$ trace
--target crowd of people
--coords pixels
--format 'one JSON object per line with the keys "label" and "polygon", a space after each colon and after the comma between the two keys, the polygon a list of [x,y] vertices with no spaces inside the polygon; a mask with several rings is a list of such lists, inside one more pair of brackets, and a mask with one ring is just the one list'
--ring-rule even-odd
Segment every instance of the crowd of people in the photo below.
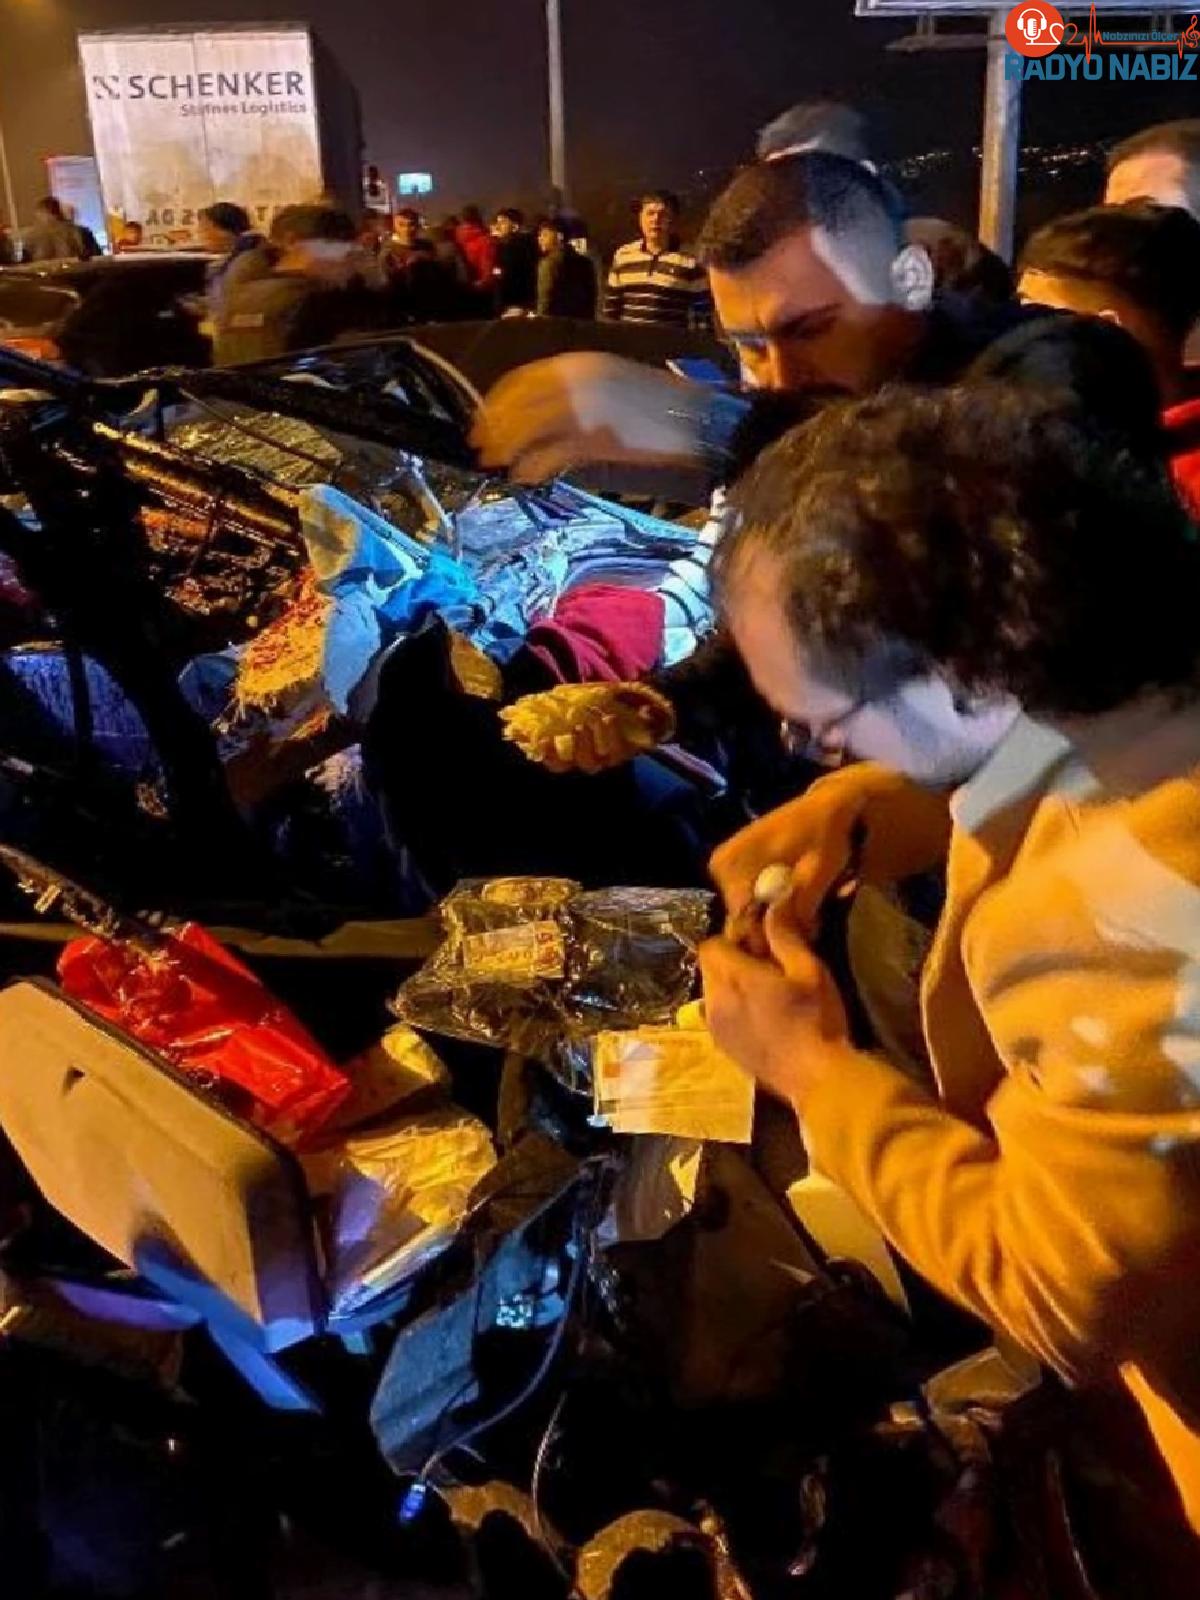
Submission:
{"label": "crowd of people", "polygon": [[[1122,1437],[1130,1457],[1145,1426],[1175,1486],[1159,1488],[1145,1529],[1148,1592],[1194,1593],[1196,1547],[1172,1543],[1171,1517],[1200,1533],[1200,1308],[1193,1273],[1200,1246],[1200,713],[1198,385],[1185,353],[1200,316],[1200,121],[1161,125],[1114,149],[1101,205],[1054,221],[1030,238],[1013,279],[971,240],[936,259],[863,149],[857,118],[806,111],[767,130],[758,160],[738,173],[714,205],[698,242],[720,326],[741,363],[741,392],[712,391],[604,355],[574,353],[509,375],[489,398],[477,431],[483,461],[530,480],[585,466],[703,468],[730,491],[708,542],[720,627],[707,648],[653,684],[672,701],[677,730],[705,720],[734,740],[774,717],[787,748],[832,771],[719,847],[711,865],[729,911],[728,933],[702,950],[707,1021],[720,1045],[796,1113],[811,1163],[850,1194],[920,1276],[1075,1387],[1123,1388],[1142,1413]],[[812,948],[823,898],[848,875],[884,889],[935,866],[946,872],[945,901],[921,979],[920,1067],[853,1044],[843,994]],[[543,758],[594,772],[628,758],[615,702]],[[791,886],[755,918],[757,886],[784,863]]]}
{"label": "crowd of people", "polygon": [[[499,208],[489,225],[478,207],[470,206],[430,227],[414,207],[368,209],[358,224],[331,197],[279,210],[265,235],[254,228],[248,212],[235,202],[219,201],[198,214],[198,245],[214,256],[206,321],[217,365],[264,358],[349,334],[424,322],[533,315],[589,320],[596,318],[710,331],[712,323],[706,271],[681,240],[679,199],[662,189],[644,195],[637,206],[638,237],[618,249],[606,276],[581,218],[569,213],[548,214],[530,225],[521,209]],[[39,203],[37,221],[22,237],[22,259],[35,262],[89,258],[101,252],[93,236],[69,218],[51,196]],[[114,239],[113,254],[135,253],[145,246],[142,224],[128,219]]]}

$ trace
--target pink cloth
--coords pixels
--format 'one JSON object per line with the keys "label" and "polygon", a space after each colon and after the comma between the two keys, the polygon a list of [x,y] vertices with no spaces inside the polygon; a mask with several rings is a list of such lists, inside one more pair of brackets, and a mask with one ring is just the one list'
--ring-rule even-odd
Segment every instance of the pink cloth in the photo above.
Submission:
{"label": "pink cloth", "polygon": [[579,588],[561,597],[552,615],[532,625],[527,636],[527,649],[562,683],[576,683],[602,681],[621,682],[638,678],[653,669],[662,652],[665,608],[660,594],[613,585],[597,584]]}

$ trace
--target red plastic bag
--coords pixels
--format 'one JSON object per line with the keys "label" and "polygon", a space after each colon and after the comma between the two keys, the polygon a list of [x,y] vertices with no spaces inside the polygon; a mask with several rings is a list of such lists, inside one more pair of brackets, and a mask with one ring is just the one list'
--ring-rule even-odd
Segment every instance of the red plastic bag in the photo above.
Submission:
{"label": "red plastic bag", "polygon": [[332,1114],[350,1091],[350,1080],[331,1063],[315,1040],[254,976],[199,925],[188,924],[166,936],[162,948],[149,955],[91,937],[68,943],[58,963],[59,978],[66,993],[154,1050],[220,1098],[228,1107],[286,1144],[303,1144]]}

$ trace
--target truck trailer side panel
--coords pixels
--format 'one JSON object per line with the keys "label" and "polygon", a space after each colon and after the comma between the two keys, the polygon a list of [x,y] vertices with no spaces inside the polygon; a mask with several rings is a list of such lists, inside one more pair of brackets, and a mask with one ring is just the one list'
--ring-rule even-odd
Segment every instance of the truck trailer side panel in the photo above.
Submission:
{"label": "truck trailer side panel", "polygon": [[[79,45],[96,155],[108,212],[144,224],[147,243],[183,245],[194,242],[198,211],[219,199],[245,205],[257,225],[265,228],[281,206],[313,200],[328,187],[322,146],[331,143],[327,129],[323,137],[316,49],[310,30],[301,24],[193,30],[150,29],[80,34]],[[357,138],[357,106],[340,88],[339,116],[356,122],[343,145]]]}

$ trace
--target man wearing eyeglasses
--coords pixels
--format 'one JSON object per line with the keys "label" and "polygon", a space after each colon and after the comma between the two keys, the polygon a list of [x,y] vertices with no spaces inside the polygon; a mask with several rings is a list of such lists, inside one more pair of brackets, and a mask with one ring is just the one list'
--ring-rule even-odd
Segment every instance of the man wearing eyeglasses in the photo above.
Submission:
{"label": "man wearing eyeglasses", "polygon": [[[839,404],[765,454],[733,496],[737,522],[716,557],[720,608],[760,695],[826,749],[860,759],[719,850],[713,865],[735,927],[764,865],[792,865],[791,889],[767,914],[762,956],[719,938],[701,950],[707,1022],[720,1045],[796,1113],[812,1165],[852,1195],[903,1257],[939,1290],[1077,1387],[1123,1384],[1138,1406],[1174,1483],[1149,1504],[1167,1540],[1171,1507],[1200,1535],[1200,649],[1192,615],[1200,581],[1200,546],[1160,455],[1067,404],[995,384],[966,384],[939,392],[895,389],[873,400]],[[862,876],[884,882],[942,851],[950,829],[947,901],[923,979],[923,1027],[937,1089],[923,1089],[882,1057],[853,1047],[836,984],[811,949],[820,906],[863,832]],[[1169,1592],[1197,1593],[1200,1547],[1188,1535]]]}

